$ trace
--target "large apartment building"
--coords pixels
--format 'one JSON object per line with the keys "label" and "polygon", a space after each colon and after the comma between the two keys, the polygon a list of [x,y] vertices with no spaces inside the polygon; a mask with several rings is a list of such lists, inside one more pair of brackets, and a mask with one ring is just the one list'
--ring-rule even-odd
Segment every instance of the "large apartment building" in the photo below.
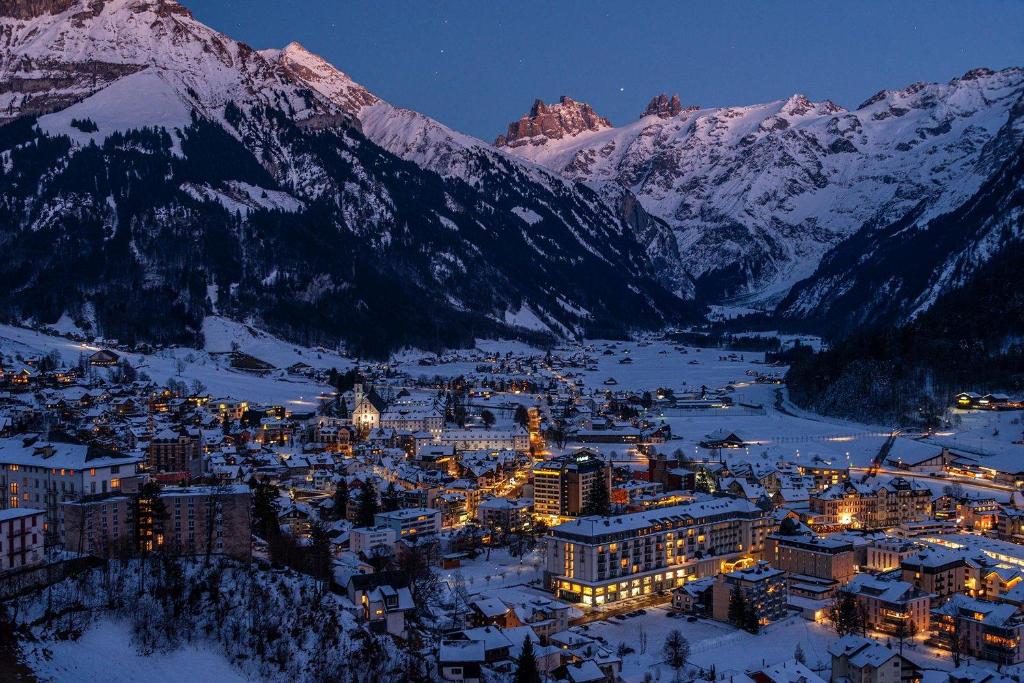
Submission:
{"label": "large apartment building", "polygon": [[888,633],[897,633],[902,623],[915,632],[922,632],[928,629],[931,600],[931,596],[907,581],[885,580],[866,574],[858,574],[843,590],[855,596],[868,628]]}
{"label": "large apartment building", "polygon": [[674,588],[693,578],[717,575],[737,561],[746,558],[761,559],[766,536],[774,529],[774,520],[748,500],[733,498],[717,498],[607,518],[593,516],[580,518],[555,526],[545,541],[545,583],[562,599],[596,605]]}
{"label": "large apartment building", "polygon": [[554,518],[574,517],[582,512],[596,486],[603,486],[610,491],[611,482],[610,467],[598,454],[587,450],[582,450],[575,453],[548,460],[534,465],[532,472],[534,496],[534,512],[538,515],[544,515]]}
{"label": "large apartment building", "polygon": [[251,547],[251,493],[246,485],[232,485],[217,487],[167,488],[160,491],[157,497],[162,508],[162,515],[152,500],[139,494],[96,496],[62,503],[60,507],[60,527],[61,539],[66,550],[104,557],[131,554],[140,550],[161,550],[182,555],[225,555],[241,559],[249,558]]}
{"label": "large apartment building", "polygon": [[760,625],[766,625],[785,616],[787,599],[785,572],[780,569],[772,568],[767,562],[759,562],[754,566],[718,575],[712,589],[712,617],[720,621],[729,621],[729,605],[734,591],[739,591],[748,607],[752,608]]}
{"label": "large apartment building", "polygon": [[803,534],[787,535],[778,533],[767,536],[765,558],[774,567],[790,574],[808,576],[835,581],[844,585],[856,574],[853,543],[848,540],[817,536],[813,534]]}
{"label": "large apartment building", "polygon": [[194,435],[185,430],[175,430],[167,428],[160,431],[150,441],[147,454],[147,468],[155,472],[166,472],[181,473],[185,479],[199,476],[202,472],[202,455],[203,451],[201,433],[198,429]]}
{"label": "large apartment building", "polygon": [[440,533],[442,527],[441,510],[432,508],[407,508],[388,512],[376,513],[375,518],[375,526],[391,529],[395,534],[396,538],[434,536]]}

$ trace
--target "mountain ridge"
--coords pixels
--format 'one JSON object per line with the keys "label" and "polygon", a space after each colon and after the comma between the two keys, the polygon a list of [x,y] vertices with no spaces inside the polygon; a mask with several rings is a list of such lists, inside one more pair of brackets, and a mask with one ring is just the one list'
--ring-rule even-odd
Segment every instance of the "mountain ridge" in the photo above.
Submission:
{"label": "mountain ridge", "polygon": [[117,339],[196,343],[203,317],[214,310],[309,343],[347,342],[355,351],[379,356],[409,343],[432,348],[470,344],[476,336],[621,334],[681,321],[695,311],[656,282],[651,263],[627,225],[592,190],[505,155],[472,155],[472,176],[443,175],[395,155],[364,135],[360,112],[383,107],[378,98],[335,74],[334,91],[320,92],[281,59],[308,53],[296,44],[261,53],[198,22],[177,3],[160,0],[77,1],[55,14],[0,19],[0,75],[17,84],[0,101],[12,122],[0,128],[2,247],[13,257],[0,266],[0,314],[10,319],[55,320],[66,312]]}
{"label": "mountain ridge", "polygon": [[676,115],[646,115],[626,125],[544,139],[531,138],[531,144],[508,148],[509,152],[545,166],[569,178],[589,183],[616,182],[635,194],[647,212],[667,222],[676,233],[683,268],[695,283],[695,297],[714,302],[732,301],[771,310],[797,282],[812,276],[824,254],[866,225],[889,225],[903,218],[923,201],[922,220],[929,220],[964,203],[1016,148],[998,137],[1010,117],[1019,122],[1018,106],[1024,93],[1024,70],[1014,67],[997,71],[979,67],[945,84],[916,83],[901,90],[882,90],[851,112],[830,101],[812,102],[801,94],[764,104],[710,109],[681,108]]}

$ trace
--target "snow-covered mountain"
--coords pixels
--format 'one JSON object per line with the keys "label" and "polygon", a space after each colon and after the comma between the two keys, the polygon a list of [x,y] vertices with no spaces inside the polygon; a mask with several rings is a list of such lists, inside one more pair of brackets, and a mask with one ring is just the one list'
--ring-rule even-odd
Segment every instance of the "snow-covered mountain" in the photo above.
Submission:
{"label": "snow-covered mountain", "polygon": [[557,126],[550,115],[541,120],[537,105],[495,142],[503,149],[589,184],[616,182],[633,192],[647,210],[676,229],[683,269],[695,279],[697,296],[713,300],[734,299],[771,304],[781,299],[795,283],[812,275],[825,253],[862,228],[885,227],[910,217],[921,224],[963,205],[1021,144],[1024,69],[1013,68],[995,72],[980,68],[944,84],[917,83],[902,90],[880,92],[851,112],[829,101],[813,102],[801,95],[761,105],[709,109],[682,106],[677,97],[656,96],[638,121],[625,125]]}
{"label": "snow-covered mountain", "polygon": [[510,333],[612,333],[684,319],[688,307],[657,282],[650,258],[616,208],[596,192],[412,113],[392,107],[297,45],[260,53],[205,26],[173,0],[20,0],[0,6],[0,80],[11,85],[0,94],[0,198],[0,245],[10,257],[0,264],[0,315],[46,321],[68,313],[115,337],[181,340],[198,334],[202,317],[215,310],[309,341],[344,339],[376,353],[402,344],[447,345],[469,342],[476,335]]}
{"label": "snow-covered mountain", "polygon": [[[290,74],[341,107],[360,122],[363,133],[375,143],[392,153],[444,177],[461,179],[488,194],[513,195],[539,188],[572,203],[583,204],[602,214],[609,208],[618,215],[607,219],[614,223],[623,223],[630,228],[654,264],[656,276],[670,289],[687,298],[692,296],[693,286],[687,273],[682,270],[675,235],[666,223],[648,214],[627,189],[619,187],[604,189],[598,186],[596,196],[578,183],[544,167],[521,159],[471,136],[460,133],[419,112],[395,106],[377,97],[327,61],[295,42],[280,50],[263,51],[267,58],[278,62]],[[598,117],[586,106],[578,106],[565,98],[561,104],[549,107],[537,102],[547,118],[578,131],[587,126],[608,126],[607,121]]]}

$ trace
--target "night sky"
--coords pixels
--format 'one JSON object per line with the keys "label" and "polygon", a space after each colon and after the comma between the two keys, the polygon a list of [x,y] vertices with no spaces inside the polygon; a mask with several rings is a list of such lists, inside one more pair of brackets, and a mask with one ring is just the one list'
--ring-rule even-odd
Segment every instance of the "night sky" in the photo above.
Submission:
{"label": "night sky", "polygon": [[182,0],[202,22],[256,48],[279,47],[297,40],[391,103],[419,110],[457,129],[490,141],[527,110],[535,97],[554,102],[562,93],[587,102],[617,125],[636,119],[651,97],[660,92],[678,93],[684,105],[741,105],[779,99],[800,91],[815,100],[829,98],[846,107],[854,107],[882,88],[901,88],[915,81],[946,81],[974,67],[1024,66],[1024,2],[907,1],[809,2],[582,2],[413,1],[263,0]]}

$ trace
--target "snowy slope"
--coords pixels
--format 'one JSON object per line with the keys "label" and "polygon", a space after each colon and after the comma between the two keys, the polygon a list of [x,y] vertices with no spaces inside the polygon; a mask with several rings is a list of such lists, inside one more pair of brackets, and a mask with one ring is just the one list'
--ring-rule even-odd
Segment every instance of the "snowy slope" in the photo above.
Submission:
{"label": "snowy slope", "polygon": [[944,84],[914,84],[903,90],[881,92],[851,112],[829,101],[811,102],[801,95],[765,104],[714,109],[688,108],[646,115],[631,124],[552,137],[542,135],[498,140],[512,153],[552,168],[570,178],[591,182],[614,181],[632,190],[647,210],[675,227],[685,268],[697,279],[699,289],[712,298],[744,297],[756,301],[775,301],[797,281],[811,274],[824,252],[866,224],[888,225],[918,207],[922,221],[953,209],[971,196],[1016,146],[999,136],[1021,138],[1022,116],[1013,110],[1024,94],[1024,69],[1015,68],[994,72],[980,68]]}
{"label": "snowy slope", "polygon": [[206,117],[217,118],[228,102],[255,101],[289,111],[296,119],[312,125],[338,121],[338,110],[321,99],[306,97],[301,88],[283,78],[271,63],[243,43],[233,41],[195,20],[187,9],[172,0],[104,0],[100,2],[74,2],[63,11],[52,14],[44,12],[30,19],[0,16],[0,36],[4,36],[0,53],[0,81],[15,84],[0,95],[0,120],[26,113],[38,113],[61,107],[96,92],[125,75],[151,68],[194,108]]}

